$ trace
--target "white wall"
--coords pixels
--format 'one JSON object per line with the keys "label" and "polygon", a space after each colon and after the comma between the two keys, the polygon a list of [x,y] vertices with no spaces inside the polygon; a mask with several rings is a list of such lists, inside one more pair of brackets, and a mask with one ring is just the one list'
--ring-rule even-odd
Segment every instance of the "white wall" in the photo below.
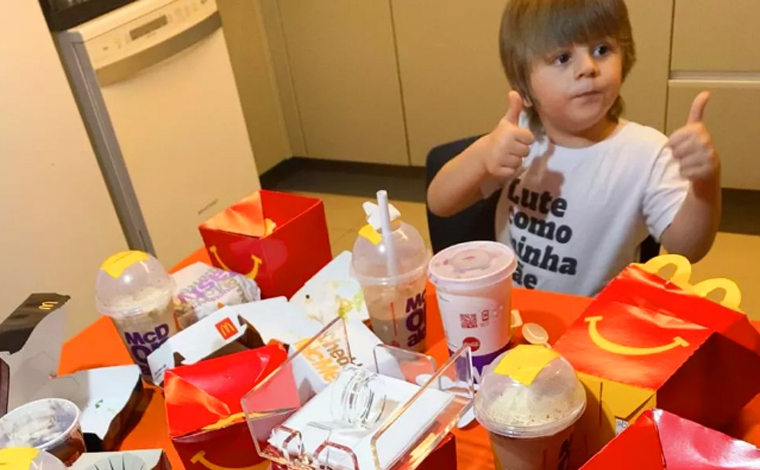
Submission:
{"label": "white wall", "polygon": [[0,16],[0,321],[4,318],[32,292],[52,291],[72,295],[70,330],[86,325],[95,318],[93,293],[95,275],[103,258],[125,248],[126,244],[82,122],[37,0],[11,0],[3,3],[3,12]]}

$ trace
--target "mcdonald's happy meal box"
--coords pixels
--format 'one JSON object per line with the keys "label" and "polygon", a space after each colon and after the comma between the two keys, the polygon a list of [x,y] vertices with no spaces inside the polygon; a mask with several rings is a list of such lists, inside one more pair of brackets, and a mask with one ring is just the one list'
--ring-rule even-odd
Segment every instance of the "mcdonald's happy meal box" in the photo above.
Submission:
{"label": "mcdonald's happy meal box", "polygon": [[313,276],[332,259],[324,206],[320,199],[291,194],[262,190],[236,203],[199,226],[200,232],[213,265],[219,268],[240,273],[256,281],[261,290],[263,299],[284,296],[290,298]]}
{"label": "mcdonald's happy meal box", "polygon": [[[166,372],[164,388],[167,424],[171,440],[186,470],[267,470],[270,464],[258,455],[246,423],[240,401],[243,396],[287,360],[287,352],[281,346],[271,345],[205,361],[193,365],[177,367]],[[286,396],[290,390],[292,400],[298,400],[294,385],[291,390],[284,388],[279,393]]]}
{"label": "mcdonald's happy meal box", "polygon": [[[740,295],[737,285],[726,279],[709,280],[692,287],[688,282],[692,268],[683,256],[666,255],[656,258],[646,265],[630,265],[604,289],[560,339],[553,349],[572,363],[587,391],[588,409],[577,425],[571,455],[571,466],[576,469],[648,409],[659,408],[714,429],[725,427],[753,397],[760,393],[760,336],[743,313],[738,310]],[[703,297],[714,289],[726,290],[722,305]],[[660,278],[656,273],[667,265],[675,265],[677,269],[670,281]]]}

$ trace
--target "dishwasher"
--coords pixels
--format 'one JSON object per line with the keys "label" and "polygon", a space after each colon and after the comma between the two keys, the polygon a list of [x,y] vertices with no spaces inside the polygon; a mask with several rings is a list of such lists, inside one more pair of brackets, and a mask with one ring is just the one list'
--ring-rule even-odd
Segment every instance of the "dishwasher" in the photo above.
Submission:
{"label": "dishwasher", "polygon": [[152,253],[167,266],[172,266],[203,244],[196,226],[223,209],[261,187],[215,0],[140,0],[65,31],[53,35],[129,247]]}

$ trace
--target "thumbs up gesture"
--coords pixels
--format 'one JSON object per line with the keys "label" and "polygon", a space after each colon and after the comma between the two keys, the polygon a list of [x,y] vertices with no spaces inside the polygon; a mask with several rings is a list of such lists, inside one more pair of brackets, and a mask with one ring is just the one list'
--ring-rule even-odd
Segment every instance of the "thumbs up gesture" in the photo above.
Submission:
{"label": "thumbs up gesture", "polygon": [[669,138],[669,146],[672,150],[674,158],[679,161],[681,175],[691,181],[697,181],[706,180],[717,176],[720,168],[720,162],[718,154],[713,144],[711,137],[703,120],[705,109],[710,97],[710,92],[702,92],[695,99],[692,105],[686,125],[673,133]]}
{"label": "thumbs up gesture", "polygon": [[529,154],[531,145],[534,141],[534,135],[529,129],[519,127],[519,119],[523,104],[523,100],[519,93],[512,90],[509,94],[509,106],[506,114],[500,121],[496,128],[488,135],[491,151],[486,156],[485,166],[491,176],[501,179],[510,179],[519,175],[522,171],[523,159]]}

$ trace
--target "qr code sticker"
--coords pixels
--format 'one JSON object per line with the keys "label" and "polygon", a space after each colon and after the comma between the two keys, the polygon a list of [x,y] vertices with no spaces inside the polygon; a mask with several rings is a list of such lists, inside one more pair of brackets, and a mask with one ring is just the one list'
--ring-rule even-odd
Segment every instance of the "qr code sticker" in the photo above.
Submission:
{"label": "qr code sticker", "polygon": [[462,329],[474,329],[478,327],[478,316],[475,312],[471,314],[460,314],[460,321]]}

